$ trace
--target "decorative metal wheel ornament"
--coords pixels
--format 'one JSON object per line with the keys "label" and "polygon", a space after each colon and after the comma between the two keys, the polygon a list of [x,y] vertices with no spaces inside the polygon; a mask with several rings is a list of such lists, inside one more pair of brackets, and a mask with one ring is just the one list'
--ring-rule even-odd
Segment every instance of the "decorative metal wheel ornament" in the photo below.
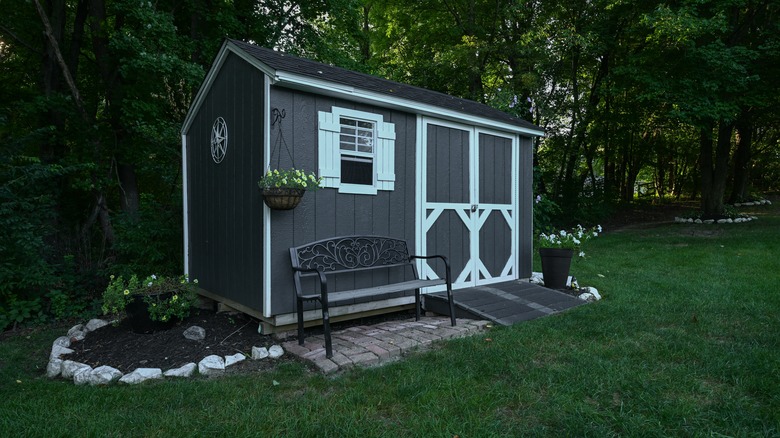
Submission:
{"label": "decorative metal wheel ornament", "polygon": [[212,127],[211,138],[211,154],[215,163],[219,164],[224,158],[226,154],[228,145],[228,131],[226,122],[222,117],[218,117],[215,121]]}

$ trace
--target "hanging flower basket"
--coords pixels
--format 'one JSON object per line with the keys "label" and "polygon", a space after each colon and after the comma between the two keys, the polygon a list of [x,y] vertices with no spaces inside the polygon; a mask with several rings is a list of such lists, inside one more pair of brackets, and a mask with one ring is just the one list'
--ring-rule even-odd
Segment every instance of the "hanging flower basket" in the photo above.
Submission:
{"label": "hanging flower basket", "polygon": [[280,187],[282,188],[266,188],[262,189],[264,203],[270,208],[276,210],[289,210],[295,208],[300,202],[305,192],[304,189]]}

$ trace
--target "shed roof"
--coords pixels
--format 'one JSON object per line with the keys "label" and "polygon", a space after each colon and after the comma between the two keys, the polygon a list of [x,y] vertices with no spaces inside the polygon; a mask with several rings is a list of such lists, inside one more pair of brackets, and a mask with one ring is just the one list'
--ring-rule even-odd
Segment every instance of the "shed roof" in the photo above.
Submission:
{"label": "shed roof", "polygon": [[[344,95],[394,107],[414,110],[421,113],[440,117],[464,120],[475,123],[523,132],[530,135],[539,136],[543,135],[543,129],[527,121],[481,103],[410,85],[314,61],[229,38],[217,56],[217,65],[228,49],[254,64],[274,79],[275,83],[303,89],[314,88],[325,90],[337,95]],[[203,94],[204,88],[208,88],[214,65],[199,93]],[[191,114],[185,122],[183,131],[187,132]],[[192,106],[198,106],[198,96]]]}

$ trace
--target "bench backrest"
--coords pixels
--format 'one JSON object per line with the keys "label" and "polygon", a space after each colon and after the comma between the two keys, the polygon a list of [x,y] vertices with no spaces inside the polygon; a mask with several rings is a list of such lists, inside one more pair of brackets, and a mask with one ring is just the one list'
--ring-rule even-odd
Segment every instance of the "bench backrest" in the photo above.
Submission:
{"label": "bench backrest", "polygon": [[[348,271],[352,272],[380,268],[388,268],[410,264],[409,252],[406,241],[382,236],[343,236],[309,243],[298,247],[290,248],[291,260],[293,266],[305,269],[316,269],[326,273],[337,273],[341,271]],[[295,273],[304,276],[308,275],[304,273]]]}

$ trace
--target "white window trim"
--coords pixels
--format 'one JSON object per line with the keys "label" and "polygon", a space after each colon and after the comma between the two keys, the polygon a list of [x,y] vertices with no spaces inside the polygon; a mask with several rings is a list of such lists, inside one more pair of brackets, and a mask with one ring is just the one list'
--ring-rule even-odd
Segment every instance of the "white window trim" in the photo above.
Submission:
{"label": "white window trim", "polygon": [[[337,107],[332,107],[330,113],[322,111],[318,112],[318,140],[319,176],[323,178],[323,187],[337,188],[340,193],[376,195],[379,190],[394,191],[395,174],[394,170],[395,154],[395,129],[393,123],[385,123],[383,115]],[[340,179],[341,171],[340,122],[341,117],[374,122],[376,134],[373,159],[374,171],[374,185],[351,184],[341,183]]]}

